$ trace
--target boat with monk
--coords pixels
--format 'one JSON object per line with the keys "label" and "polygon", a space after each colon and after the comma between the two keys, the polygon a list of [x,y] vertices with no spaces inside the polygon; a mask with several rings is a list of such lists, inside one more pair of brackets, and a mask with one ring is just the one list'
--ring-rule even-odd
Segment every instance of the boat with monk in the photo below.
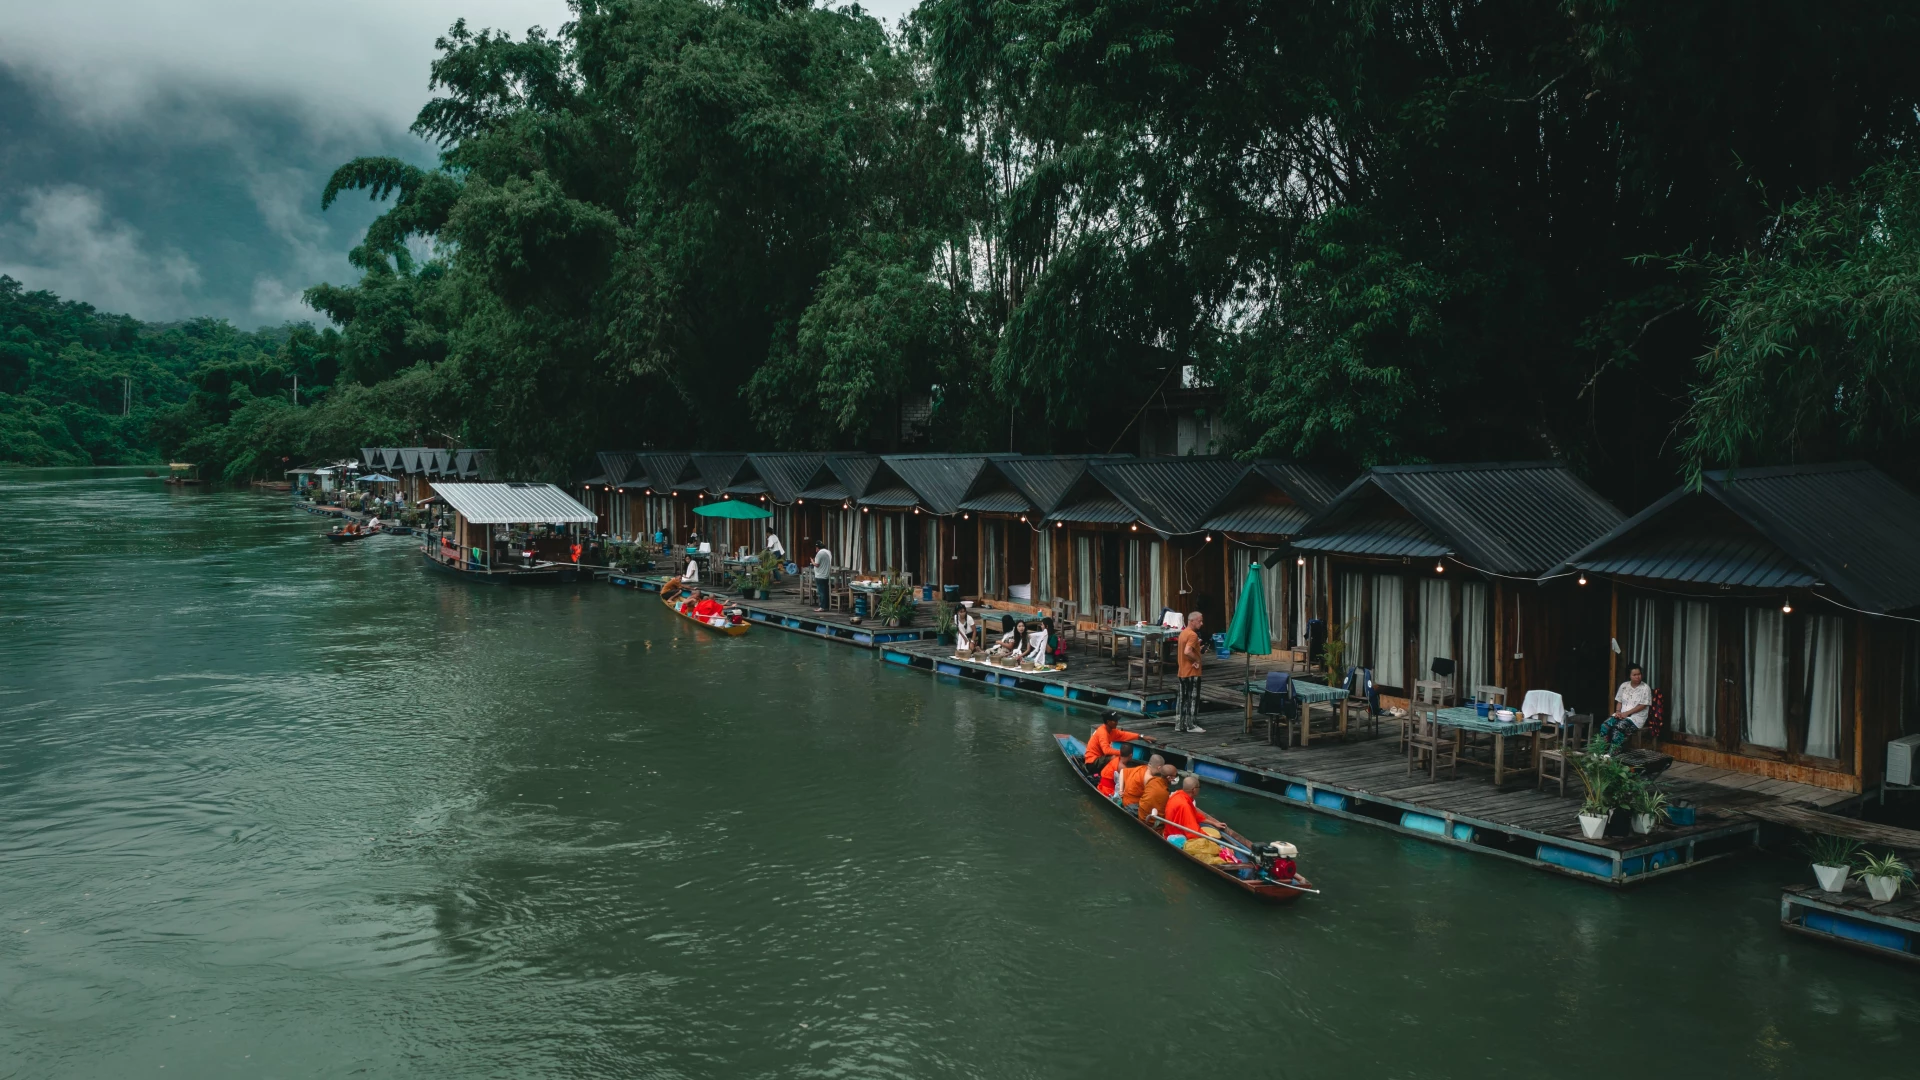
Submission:
{"label": "boat with monk", "polygon": [[[1086,742],[1070,735],[1056,733],[1053,737],[1074,774],[1085,784],[1093,796],[1147,835],[1157,846],[1245,893],[1273,902],[1290,902],[1303,894],[1319,892],[1294,866],[1295,846],[1279,841],[1256,845],[1210,814],[1203,830],[1206,835],[1190,837],[1192,841],[1208,840],[1219,849],[1221,855],[1203,858],[1188,850],[1185,842],[1176,845],[1160,834],[1162,825],[1170,832],[1178,832],[1181,827],[1162,821],[1148,825],[1099,790],[1099,778],[1084,765]],[[1146,761],[1147,748],[1136,746],[1132,748],[1132,760]],[[1209,846],[1195,842],[1196,852]]]}
{"label": "boat with monk", "polygon": [[662,603],[675,614],[707,630],[733,637],[744,636],[751,624],[739,610],[722,605],[722,609],[718,614],[702,615],[693,612],[694,603],[684,595],[674,600],[662,598]]}
{"label": "boat with monk", "polygon": [[352,522],[331,528],[324,535],[330,542],[341,544],[365,539],[386,532],[384,528],[377,526],[363,526]]}

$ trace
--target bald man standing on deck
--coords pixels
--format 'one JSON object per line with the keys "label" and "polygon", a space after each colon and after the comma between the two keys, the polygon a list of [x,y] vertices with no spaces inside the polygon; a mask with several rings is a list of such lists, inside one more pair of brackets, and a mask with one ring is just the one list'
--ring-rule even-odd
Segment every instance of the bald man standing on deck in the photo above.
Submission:
{"label": "bald man standing on deck", "polygon": [[1187,614],[1185,627],[1177,637],[1177,672],[1178,694],[1175,726],[1177,732],[1205,733],[1194,721],[1199,705],[1202,655],[1201,634],[1204,628],[1203,614],[1198,610]]}

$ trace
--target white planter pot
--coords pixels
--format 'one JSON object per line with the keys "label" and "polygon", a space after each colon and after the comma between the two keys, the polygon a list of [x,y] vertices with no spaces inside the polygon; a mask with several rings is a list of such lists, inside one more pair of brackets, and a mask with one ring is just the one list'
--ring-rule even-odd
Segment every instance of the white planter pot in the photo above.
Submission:
{"label": "white planter pot", "polygon": [[1653,815],[1637,813],[1632,816],[1632,829],[1634,833],[1642,835],[1650,834],[1653,824]]}
{"label": "white planter pot", "polygon": [[1839,893],[1844,890],[1849,871],[1849,867],[1821,864],[1812,864],[1820,889],[1830,893]]}
{"label": "white planter pot", "polygon": [[1898,894],[1901,879],[1897,877],[1867,874],[1863,875],[1869,892],[1875,901],[1886,902],[1895,899]]}
{"label": "white planter pot", "polygon": [[1608,815],[1594,815],[1582,813],[1578,815],[1582,833],[1585,838],[1592,840],[1598,840],[1602,838],[1608,821]]}

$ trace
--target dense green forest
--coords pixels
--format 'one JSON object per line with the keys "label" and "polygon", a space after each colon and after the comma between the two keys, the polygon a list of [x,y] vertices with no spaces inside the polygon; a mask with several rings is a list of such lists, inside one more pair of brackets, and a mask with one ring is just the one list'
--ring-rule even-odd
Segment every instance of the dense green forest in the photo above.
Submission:
{"label": "dense green forest", "polygon": [[[1239,451],[1341,463],[1551,457],[1571,461],[1623,504],[1640,505],[1691,468],[1865,455],[1915,479],[1920,183],[1910,153],[1920,129],[1920,10],[1901,3],[1335,0],[1317,4],[1151,0],[929,0],[895,33],[859,10],[757,0],[574,0],[572,22],[516,37],[457,24],[444,38],[415,130],[442,150],[437,169],[376,157],[347,162],[320,194],[323,206],[357,191],[388,204],[352,257],[361,279],[307,293],[332,327],[246,335],[218,323],[146,328],[12,287],[0,371],[6,455],[117,457],[148,447],[249,475],[287,458],[421,434],[495,446],[510,469],[559,475],[604,446],[887,448],[902,402],[929,402],[933,449],[1106,450],[1186,365],[1217,387]],[[137,361],[140,401],[123,419],[113,376]],[[317,391],[297,408],[287,392],[294,371]]]}

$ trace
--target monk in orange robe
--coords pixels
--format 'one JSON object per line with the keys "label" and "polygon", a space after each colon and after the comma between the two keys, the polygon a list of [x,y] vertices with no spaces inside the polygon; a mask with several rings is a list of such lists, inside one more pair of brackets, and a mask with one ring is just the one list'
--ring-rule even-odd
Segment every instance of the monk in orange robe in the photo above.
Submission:
{"label": "monk in orange robe", "polygon": [[1089,767],[1100,767],[1104,765],[1103,759],[1120,753],[1112,744],[1117,741],[1128,742],[1143,738],[1137,733],[1118,728],[1118,714],[1110,711],[1102,716],[1101,724],[1095,728],[1087,742],[1083,762]]}
{"label": "monk in orange robe", "polygon": [[1150,766],[1143,784],[1137,814],[1141,822],[1158,826],[1154,819],[1156,814],[1163,811],[1169,799],[1170,787],[1170,776],[1177,771],[1171,766],[1163,764],[1156,767]]}
{"label": "monk in orange robe", "polygon": [[1101,771],[1097,787],[1101,794],[1108,798],[1112,797],[1120,780],[1120,775],[1124,771],[1126,759],[1124,756],[1116,755],[1107,759]]}
{"label": "monk in orange robe", "polygon": [[1160,815],[1168,825],[1162,829],[1163,835],[1191,837],[1199,832],[1207,819],[1197,806],[1195,797],[1199,789],[1199,780],[1197,775],[1189,773],[1184,779],[1181,789],[1172,793]]}
{"label": "monk in orange robe", "polygon": [[1159,768],[1164,762],[1160,755],[1152,756],[1146,764],[1126,768],[1121,772],[1118,787],[1120,794],[1119,803],[1129,812],[1135,812],[1144,793],[1144,789],[1149,775],[1157,775]]}
{"label": "monk in orange robe", "polygon": [[722,614],[725,606],[719,601],[711,597],[705,597],[694,605],[694,614],[699,617],[708,618]]}

